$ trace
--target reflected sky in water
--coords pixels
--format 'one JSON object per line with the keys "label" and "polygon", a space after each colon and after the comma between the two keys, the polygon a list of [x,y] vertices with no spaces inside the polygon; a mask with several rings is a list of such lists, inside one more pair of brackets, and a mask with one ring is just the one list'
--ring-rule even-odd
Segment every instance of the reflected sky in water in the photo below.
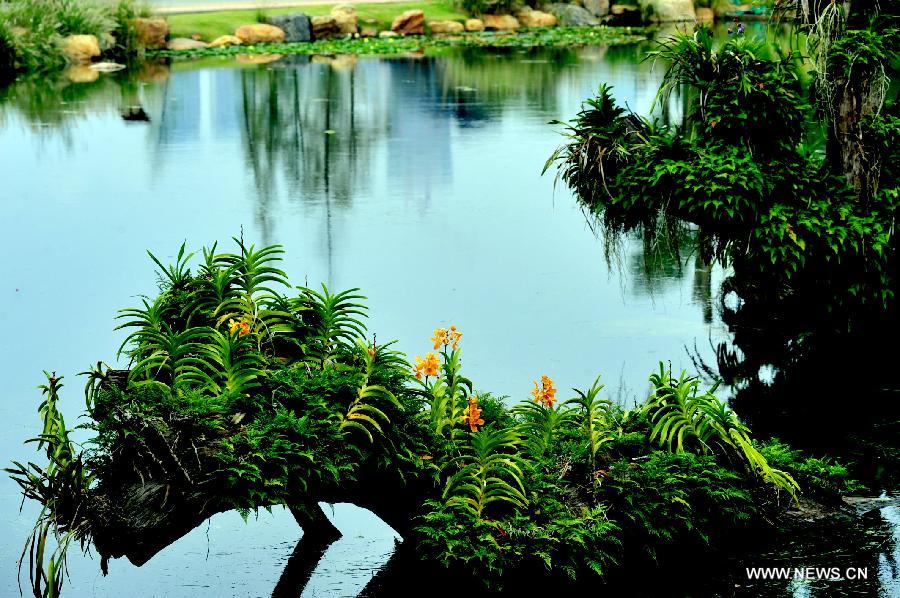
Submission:
{"label": "reflected sky in water", "polygon": [[[642,47],[546,51],[462,52],[436,58],[360,59],[295,57],[259,66],[217,60],[145,69],[139,78],[106,78],[79,86],[53,81],[21,84],[0,93],[0,161],[4,173],[0,207],[5,226],[0,274],[0,325],[7,340],[0,347],[6,385],[0,405],[0,445],[5,459],[27,459],[33,454],[19,443],[36,432],[41,368],[67,376],[63,408],[73,423],[81,405],[81,380],[74,375],[99,358],[111,363],[123,335],[113,332],[115,312],[155,289],[147,248],[163,258],[172,256],[185,238],[192,248],[241,233],[255,243],[282,243],[287,251],[286,270],[296,283],[325,281],[332,288],[362,287],[371,307],[370,331],[411,354],[426,352],[433,327],[455,323],[465,334],[463,364],[478,389],[522,399],[541,373],[553,377],[560,388],[588,385],[602,372],[611,397],[626,403],[644,394],[647,376],[659,360],[670,360],[676,369],[692,367],[686,346],[710,358],[710,340],[726,335],[709,301],[720,275],[658,249],[648,271],[641,238],[626,239],[607,263],[605,240],[593,231],[568,192],[540,173],[546,159],[562,139],[550,120],[571,118],[602,81],[613,85],[620,102],[647,114],[663,71],[641,61]],[[246,523],[235,513],[218,514],[139,569],[120,559],[111,563],[109,577],[101,577],[98,563],[72,556],[68,596],[263,596],[271,593],[300,533],[290,516],[278,508]],[[391,552],[394,534],[362,510],[339,504],[335,518],[346,537],[330,549],[303,596],[354,595]],[[18,516],[18,490],[7,478],[0,479],[1,559],[9,571],[34,518],[33,504]],[[126,122],[120,114],[138,104],[147,112],[150,122]],[[12,596],[16,581],[4,574],[0,594]],[[674,118],[681,112],[677,99],[667,109]]]}

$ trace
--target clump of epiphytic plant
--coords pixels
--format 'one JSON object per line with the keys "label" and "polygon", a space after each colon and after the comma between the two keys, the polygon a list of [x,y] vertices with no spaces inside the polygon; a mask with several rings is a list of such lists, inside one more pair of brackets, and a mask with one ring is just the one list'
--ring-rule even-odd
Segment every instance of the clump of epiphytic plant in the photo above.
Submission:
{"label": "clump of epiphytic plant", "polygon": [[[46,452],[48,466],[15,464],[11,472],[28,497],[44,507],[26,547],[35,597],[59,594],[66,551],[72,540],[87,544],[123,517],[115,508],[123,489],[154,484],[166,487],[166,497],[206,488],[211,501],[246,514],[259,507],[308,505],[325,496],[364,501],[373,490],[366,480],[380,479],[378,491],[411,497],[410,510],[419,510],[409,539],[437,563],[496,585],[515,571],[576,578],[607,573],[636,544],[670,545],[687,538],[715,544],[721,532],[741,527],[761,513],[773,517],[800,488],[785,469],[813,476],[814,469],[797,467],[797,455],[780,451],[776,469],[738,418],[712,393],[684,373],[676,379],[663,366],[652,378],[648,400],[627,412],[604,396],[600,378],[565,401],[549,374],[535,380],[530,399],[510,408],[462,374],[462,332],[455,326],[435,329],[429,352],[410,362],[390,344],[366,338],[364,298],[356,288],[339,293],[292,286],[278,264],[283,250],[276,246],[259,249],[236,238],[236,252],[223,252],[215,245],[196,256],[182,246],[171,266],[150,254],[158,269],[160,293],[119,314],[119,328],[127,334],[119,351],[129,366],[118,371],[100,362],[86,372],[85,402],[95,436],[89,450],[81,451],[71,442],[58,405],[59,378],[51,374],[40,409],[44,429],[36,441]],[[60,548],[47,552],[51,536]]]}
{"label": "clump of epiphytic plant", "polygon": [[[878,115],[897,111],[885,98],[884,73],[898,38],[896,29],[829,30],[822,22],[814,30],[812,49],[820,71],[813,74],[816,92],[810,92],[802,55],[786,53],[748,36],[733,36],[718,46],[706,27],[666,39],[649,57],[668,65],[655,105],[670,106],[674,90],[679,90],[684,109],[681,122],[663,123],[638,117],[616,105],[610,87],[602,86],[570,123],[564,123],[567,140],[546,162],[613,231],[643,230],[675,242],[673,222],[687,222],[698,228],[704,260],[718,259],[733,266],[738,274],[765,277],[768,290],[813,289],[824,274],[851,293],[826,304],[833,309],[845,304],[882,307],[894,303],[896,239],[894,225],[899,208],[896,178],[880,176],[893,154],[890,144],[883,143],[897,123]],[[833,2],[821,18],[843,18]]]}

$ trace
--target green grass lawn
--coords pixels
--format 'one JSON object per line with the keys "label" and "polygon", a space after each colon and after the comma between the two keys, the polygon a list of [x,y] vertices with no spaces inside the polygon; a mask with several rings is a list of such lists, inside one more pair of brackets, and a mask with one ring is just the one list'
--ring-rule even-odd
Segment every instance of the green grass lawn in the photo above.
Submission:
{"label": "green grass lawn", "polygon": [[[252,10],[240,10],[200,13],[175,14],[166,16],[170,29],[170,37],[190,37],[198,33],[205,41],[210,41],[221,35],[232,34],[237,27],[257,22],[259,14],[271,15],[300,12],[313,16],[328,14],[336,3],[290,8],[279,8]],[[370,26],[380,30],[389,29],[394,18],[406,10],[419,9],[424,10],[426,22],[430,20],[464,20],[468,15],[458,10],[450,0],[424,0],[419,2],[411,3],[356,4],[360,28]]]}

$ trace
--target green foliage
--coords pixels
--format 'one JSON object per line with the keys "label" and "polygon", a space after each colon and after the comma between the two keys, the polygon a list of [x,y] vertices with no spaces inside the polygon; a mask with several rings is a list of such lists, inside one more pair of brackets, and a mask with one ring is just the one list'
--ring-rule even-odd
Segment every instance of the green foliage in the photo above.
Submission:
{"label": "green foliage", "polygon": [[609,433],[610,423],[609,412],[613,403],[607,399],[601,399],[599,395],[604,386],[600,381],[600,376],[598,376],[591,388],[586,391],[575,389],[578,397],[568,400],[565,405],[572,405],[576,407],[576,418],[588,445],[592,469],[596,464],[596,458],[601,446],[612,439]]}
{"label": "green foliage", "polygon": [[137,50],[131,21],[138,12],[130,0],[121,0],[116,4],[86,0],[10,0],[0,3],[0,78],[26,72],[39,72],[58,69],[66,65],[66,59],[62,52],[60,43],[63,37],[75,34],[96,35],[102,50],[114,50],[115,56],[125,58],[134,54]]}
{"label": "green foliage", "polygon": [[541,457],[550,450],[559,441],[560,437],[567,433],[573,427],[576,415],[573,409],[560,405],[550,408],[540,404],[528,401],[524,401],[513,407],[512,412],[519,420],[519,429],[525,440],[525,446],[532,457]]}
{"label": "green foliage", "polygon": [[447,465],[450,470],[443,495],[448,506],[457,506],[468,512],[477,519],[481,519],[487,506],[492,503],[498,502],[522,508],[527,504],[522,481],[521,459],[518,450],[522,438],[514,429],[495,429],[491,426],[487,426],[478,431],[471,433],[467,442],[463,441],[460,448],[461,454]]}
{"label": "green foliage", "polygon": [[[390,424],[390,419],[383,410],[384,405],[392,405],[400,410],[404,409],[392,392],[382,386],[369,384],[370,379],[373,373],[376,354],[374,349],[368,347],[359,339],[358,346],[364,357],[365,367],[357,397],[350,405],[340,424],[340,428],[345,431],[358,430],[366,436],[369,442],[373,442],[372,429],[378,433],[383,433],[382,424]],[[381,405],[381,408],[377,407],[376,403]]]}
{"label": "green foliage", "polygon": [[497,589],[509,578],[526,576],[531,579],[538,573],[562,575],[571,579],[602,575],[616,562],[620,544],[616,524],[608,519],[604,507],[572,508],[545,494],[539,510],[527,515],[517,515],[498,521],[474,518],[465,509],[437,501],[428,501],[415,529],[417,542],[423,553],[423,557],[455,572],[463,579],[471,579],[482,587]]}
{"label": "green foliage", "polygon": [[758,517],[759,507],[747,481],[736,472],[719,465],[713,456],[687,452],[673,453],[655,451],[636,460],[624,459],[610,463],[609,473],[601,489],[601,496],[610,501],[609,514],[622,528],[626,546],[635,551],[643,551],[654,560],[661,548],[672,545],[684,550],[697,544],[705,545],[722,540],[727,533],[732,533],[751,524]]}
{"label": "green foliage", "polygon": [[772,439],[760,445],[759,451],[771,465],[789,473],[798,482],[805,492],[815,498],[832,502],[840,501],[841,496],[865,491],[865,487],[857,481],[851,478],[846,466],[830,458],[820,458],[807,456],[777,439]]}
{"label": "green foliage", "polygon": [[[666,125],[644,121],[615,105],[610,89],[603,87],[595,99],[588,100],[563,133],[568,140],[548,160],[545,170],[555,163],[558,177],[575,190],[589,208],[601,214],[610,231],[641,229],[653,235],[667,235],[660,243],[674,243],[681,221],[699,226],[705,258],[716,258],[743,274],[766,277],[768,289],[815,288],[824,274],[851,292],[827,302],[831,311],[854,305],[884,307],[894,303],[893,255],[896,243],[893,224],[900,206],[888,188],[873,201],[863,202],[815,146],[820,130],[810,124],[814,114],[802,84],[803,74],[796,56],[783,56],[742,35],[731,39],[719,48],[714,47],[709,31],[701,27],[692,34],[676,34],[651,55],[671,63],[656,101],[667,105],[673,89],[682,89],[688,104],[682,124]],[[884,164],[891,174],[891,118],[872,117],[864,127],[874,160],[870,168]],[[888,185],[895,185],[896,178],[882,177]]]}
{"label": "green foliage", "polygon": [[[651,378],[654,389],[645,403],[627,412],[603,397],[600,379],[568,401],[553,407],[555,387],[549,376],[542,376],[543,405],[527,399],[508,411],[503,400],[483,391],[478,397],[462,371],[459,329],[438,328],[431,341],[436,352],[417,359],[411,375],[406,357],[387,344],[363,339],[365,308],[357,289],[335,294],[300,288],[298,297],[286,296],[290,285],[278,265],[280,247],[255,248],[237,240],[238,253],[204,249],[194,274],[191,254],[183,245],[171,266],[150,255],[159,270],[159,297],[142,299],[142,307],[121,312],[119,329],[129,331],[121,350],[133,359],[130,372],[112,370],[99,361],[86,374],[85,402],[96,436],[84,453],[71,442],[58,404],[59,378],[49,375],[40,409],[43,429],[34,442],[47,453],[47,466],[17,464],[9,471],[28,497],[45,507],[26,545],[35,597],[58,595],[65,552],[72,541],[89,542],[97,524],[106,525],[109,488],[153,483],[178,488],[205,489],[244,514],[256,509],[367,491],[367,484],[397,481],[421,508],[412,539],[423,556],[494,588],[516,575],[578,580],[602,575],[628,554],[688,542],[717,545],[720,536],[778,516],[785,508],[777,491],[797,492],[792,473],[819,492],[853,489],[840,465],[807,458],[776,442],[759,447],[733,412],[685,372],[676,381],[663,366]],[[60,547],[48,555],[45,543],[52,534]]]}
{"label": "green foliage", "polygon": [[364,337],[366,328],[361,319],[366,316],[366,308],[360,301],[367,299],[358,293],[359,289],[350,289],[337,294],[332,294],[323,282],[321,293],[309,288],[301,288],[301,296],[293,301],[293,309],[304,314],[304,321],[310,332],[310,336],[306,346],[306,354],[324,366],[333,359],[338,349],[343,346],[351,346],[355,339]]}
{"label": "green foliage", "polygon": [[374,55],[393,55],[422,50],[437,52],[445,48],[463,47],[494,48],[566,47],[592,45],[618,45],[635,43],[647,39],[642,29],[622,27],[608,28],[602,27],[554,28],[539,28],[508,33],[493,32],[481,33],[467,33],[451,36],[376,38],[361,38],[317,40],[310,43],[281,43],[231,47],[206,48],[180,51],[161,50],[148,53],[151,57],[184,58],[203,56],[230,56],[240,54],[326,55],[337,54]]}
{"label": "green foliage", "polygon": [[[22,489],[24,497],[40,502],[43,508],[33,529],[25,544],[19,563],[20,571],[27,553],[28,557],[29,585],[34,598],[56,598],[62,589],[67,552],[72,542],[77,541],[84,545],[89,534],[89,527],[77,513],[95,478],[86,470],[81,454],[77,453],[58,405],[62,378],[44,371],[48,383],[40,387],[45,398],[38,407],[43,426],[40,434],[29,441],[37,444],[38,450],[44,448],[48,464],[43,467],[30,462],[26,465],[14,461],[15,468],[5,470]],[[55,547],[47,543],[52,537]]]}
{"label": "green foliage", "polygon": [[659,373],[651,374],[650,381],[654,390],[647,404],[650,420],[653,424],[650,440],[656,440],[661,445],[676,453],[684,452],[688,444],[694,443],[693,450],[704,453],[712,451],[743,460],[750,471],[760,475],[762,479],[789,493],[795,499],[799,486],[789,474],[772,467],[751,441],[749,428],[739,421],[736,414],[714,395],[715,387],[703,393],[699,391],[699,379],[689,376],[684,371],[676,381],[660,362]]}

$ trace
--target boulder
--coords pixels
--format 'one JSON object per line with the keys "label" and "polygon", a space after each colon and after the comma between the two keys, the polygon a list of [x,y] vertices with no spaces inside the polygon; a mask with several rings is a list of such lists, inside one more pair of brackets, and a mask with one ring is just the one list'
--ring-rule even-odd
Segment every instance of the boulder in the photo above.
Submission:
{"label": "boulder", "polygon": [[397,16],[392,23],[391,30],[401,35],[411,35],[415,34],[420,35],[424,33],[424,12],[421,10],[409,10]]}
{"label": "boulder", "polygon": [[228,46],[235,45],[241,45],[242,41],[238,37],[231,35],[224,35],[219,37],[218,37],[210,43],[208,47],[212,48]]}
{"label": "boulder", "polygon": [[285,35],[284,41],[289,43],[310,42],[313,38],[311,22],[308,15],[301,13],[293,13],[289,14],[270,16],[265,19],[266,24],[274,26],[283,30]]}
{"label": "boulder", "polygon": [[696,7],[695,10],[696,16],[698,21],[704,23],[712,23],[715,19],[715,13],[712,8],[700,7]]}
{"label": "boulder", "polygon": [[148,48],[163,48],[166,44],[166,40],[169,30],[167,22],[162,18],[136,18],[133,21],[137,43],[142,46]]}
{"label": "boulder", "polygon": [[349,4],[341,4],[333,8],[330,13],[337,23],[340,29],[340,33],[345,35],[358,33],[358,17],[355,8]]}
{"label": "boulder", "polygon": [[553,27],[558,23],[556,17],[549,13],[533,10],[529,8],[525,8],[518,12],[516,16],[521,26],[528,28]]}
{"label": "boulder", "polygon": [[595,17],[603,17],[609,14],[610,10],[610,4],[609,0],[583,0],[583,7]]}
{"label": "boulder", "polygon": [[696,21],[696,16],[692,0],[640,0],[640,6],[642,11],[651,22],[663,22]]}
{"label": "boulder", "polygon": [[233,34],[245,44],[270,43],[279,43],[285,41],[285,32],[280,28],[272,25],[261,23],[239,26]]}
{"label": "boulder", "polygon": [[373,27],[363,27],[359,33],[360,37],[378,37],[378,32],[377,28]]}
{"label": "boulder", "polygon": [[432,34],[459,34],[465,31],[465,27],[462,23],[454,21],[429,21],[428,26]]}
{"label": "boulder", "polygon": [[388,30],[383,30],[378,33],[378,37],[381,38],[385,38],[398,37],[399,35],[397,32]]}
{"label": "boulder", "polygon": [[569,27],[592,26],[600,24],[600,20],[583,7],[572,4],[554,3],[545,7],[547,11],[554,15],[557,19],[560,25]]}
{"label": "boulder", "polygon": [[520,25],[518,19],[511,15],[483,15],[482,19],[486,30],[491,30],[508,31],[518,29]]}
{"label": "boulder", "polygon": [[335,18],[332,15],[312,16],[311,24],[313,39],[325,39],[333,37],[339,37],[341,34],[340,26]]}
{"label": "boulder", "polygon": [[207,43],[187,38],[176,38],[171,40],[167,44],[167,49],[174,51],[179,51],[200,49],[208,47]]}
{"label": "boulder", "polygon": [[466,19],[464,26],[466,31],[473,32],[479,32],[484,31],[484,23],[481,19],[475,18]]}
{"label": "boulder", "polygon": [[83,64],[90,63],[94,57],[100,56],[101,52],[97,37],[92,35],[71,35],[62,39],[62,50],[68,61],[74,64]]}
{"label": "boulder", "polygon": [[642,18],[639,6],[616,4],[611,6],[609,18],[606,24],[618,26],[638,26],[642,25]]}

